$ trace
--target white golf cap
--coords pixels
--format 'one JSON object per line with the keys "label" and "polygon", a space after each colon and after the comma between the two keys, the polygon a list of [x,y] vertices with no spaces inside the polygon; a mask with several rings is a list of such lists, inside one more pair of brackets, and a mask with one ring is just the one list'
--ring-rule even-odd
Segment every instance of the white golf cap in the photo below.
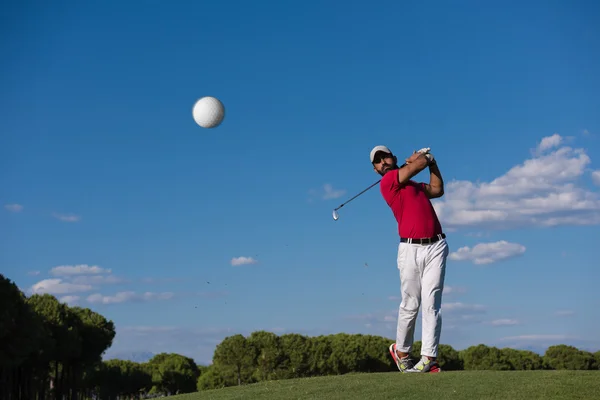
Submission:
{"label": "white golf cap", "polygon": [[393,154],[389,148],[385,146],[381,145],[378,145],[373,148],[370,153],[370,157],[371,163],[373,163],[374,157],[376,153],[376,152],[381,151],[391,154]]}

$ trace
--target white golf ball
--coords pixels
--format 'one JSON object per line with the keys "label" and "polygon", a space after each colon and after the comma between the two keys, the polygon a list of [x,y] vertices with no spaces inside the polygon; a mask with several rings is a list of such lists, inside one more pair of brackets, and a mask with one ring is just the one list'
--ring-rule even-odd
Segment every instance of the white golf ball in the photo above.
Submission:
{"label": "white golf ball", "polygon": [[215,128],[221,124],[225,115],[225,108],[221,101],[214,97],[207,96],[199,99],[193,106],[193,118],[198,125],[204,128]]}

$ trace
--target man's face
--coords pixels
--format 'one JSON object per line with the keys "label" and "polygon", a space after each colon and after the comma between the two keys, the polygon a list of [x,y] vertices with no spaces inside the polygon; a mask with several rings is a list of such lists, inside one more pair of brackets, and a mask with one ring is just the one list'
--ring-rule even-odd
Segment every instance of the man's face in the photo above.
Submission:
{"label": "man's face", "polygon": [[381,151],[379,151],[374,154],[373,164],[375,171],[382,176],[383,176],[390,170],[397,168],[397,162],[396,157],[391,154]]}

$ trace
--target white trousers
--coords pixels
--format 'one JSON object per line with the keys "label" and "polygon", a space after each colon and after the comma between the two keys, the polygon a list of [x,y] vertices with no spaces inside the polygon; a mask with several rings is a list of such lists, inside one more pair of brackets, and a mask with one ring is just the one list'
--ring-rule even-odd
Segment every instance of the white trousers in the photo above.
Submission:
{"label": "white trousers", "polygon": [[441,307],[446,267],[446,259],[450,250],[445,238],[434,243],[425,245],[399,242],[397,262],[400,275],[402,300],[399,308],[396,338],[397,350],[408,354],[413,346],[415,326],[420,307],[422,304],[422,343],[421,356],[437,357],[442,325]]}

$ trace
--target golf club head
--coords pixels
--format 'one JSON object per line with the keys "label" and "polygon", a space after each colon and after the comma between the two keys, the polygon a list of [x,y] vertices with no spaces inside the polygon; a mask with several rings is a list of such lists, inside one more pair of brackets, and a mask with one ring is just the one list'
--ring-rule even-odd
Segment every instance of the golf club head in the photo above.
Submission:
{"label": "golf club head", "polygon": [[[339,219],[339,215],[337,211],[340,208],[371,188],[377,184],[381,181],[381,179],[362,191],[348,200],[337,208],[333,210],[332,215],[335,222]],[[426,154],[430,151],[430,147],[426,147],[414,152],[414,153],[418,153],[417,152]],[[398,168],[403,168],[408,164],[404,163]]]}
{"label": "golf club head", "polygon": [[337,221],[339,218],[339,216],[337,210],[333,210],[333,219]]}

